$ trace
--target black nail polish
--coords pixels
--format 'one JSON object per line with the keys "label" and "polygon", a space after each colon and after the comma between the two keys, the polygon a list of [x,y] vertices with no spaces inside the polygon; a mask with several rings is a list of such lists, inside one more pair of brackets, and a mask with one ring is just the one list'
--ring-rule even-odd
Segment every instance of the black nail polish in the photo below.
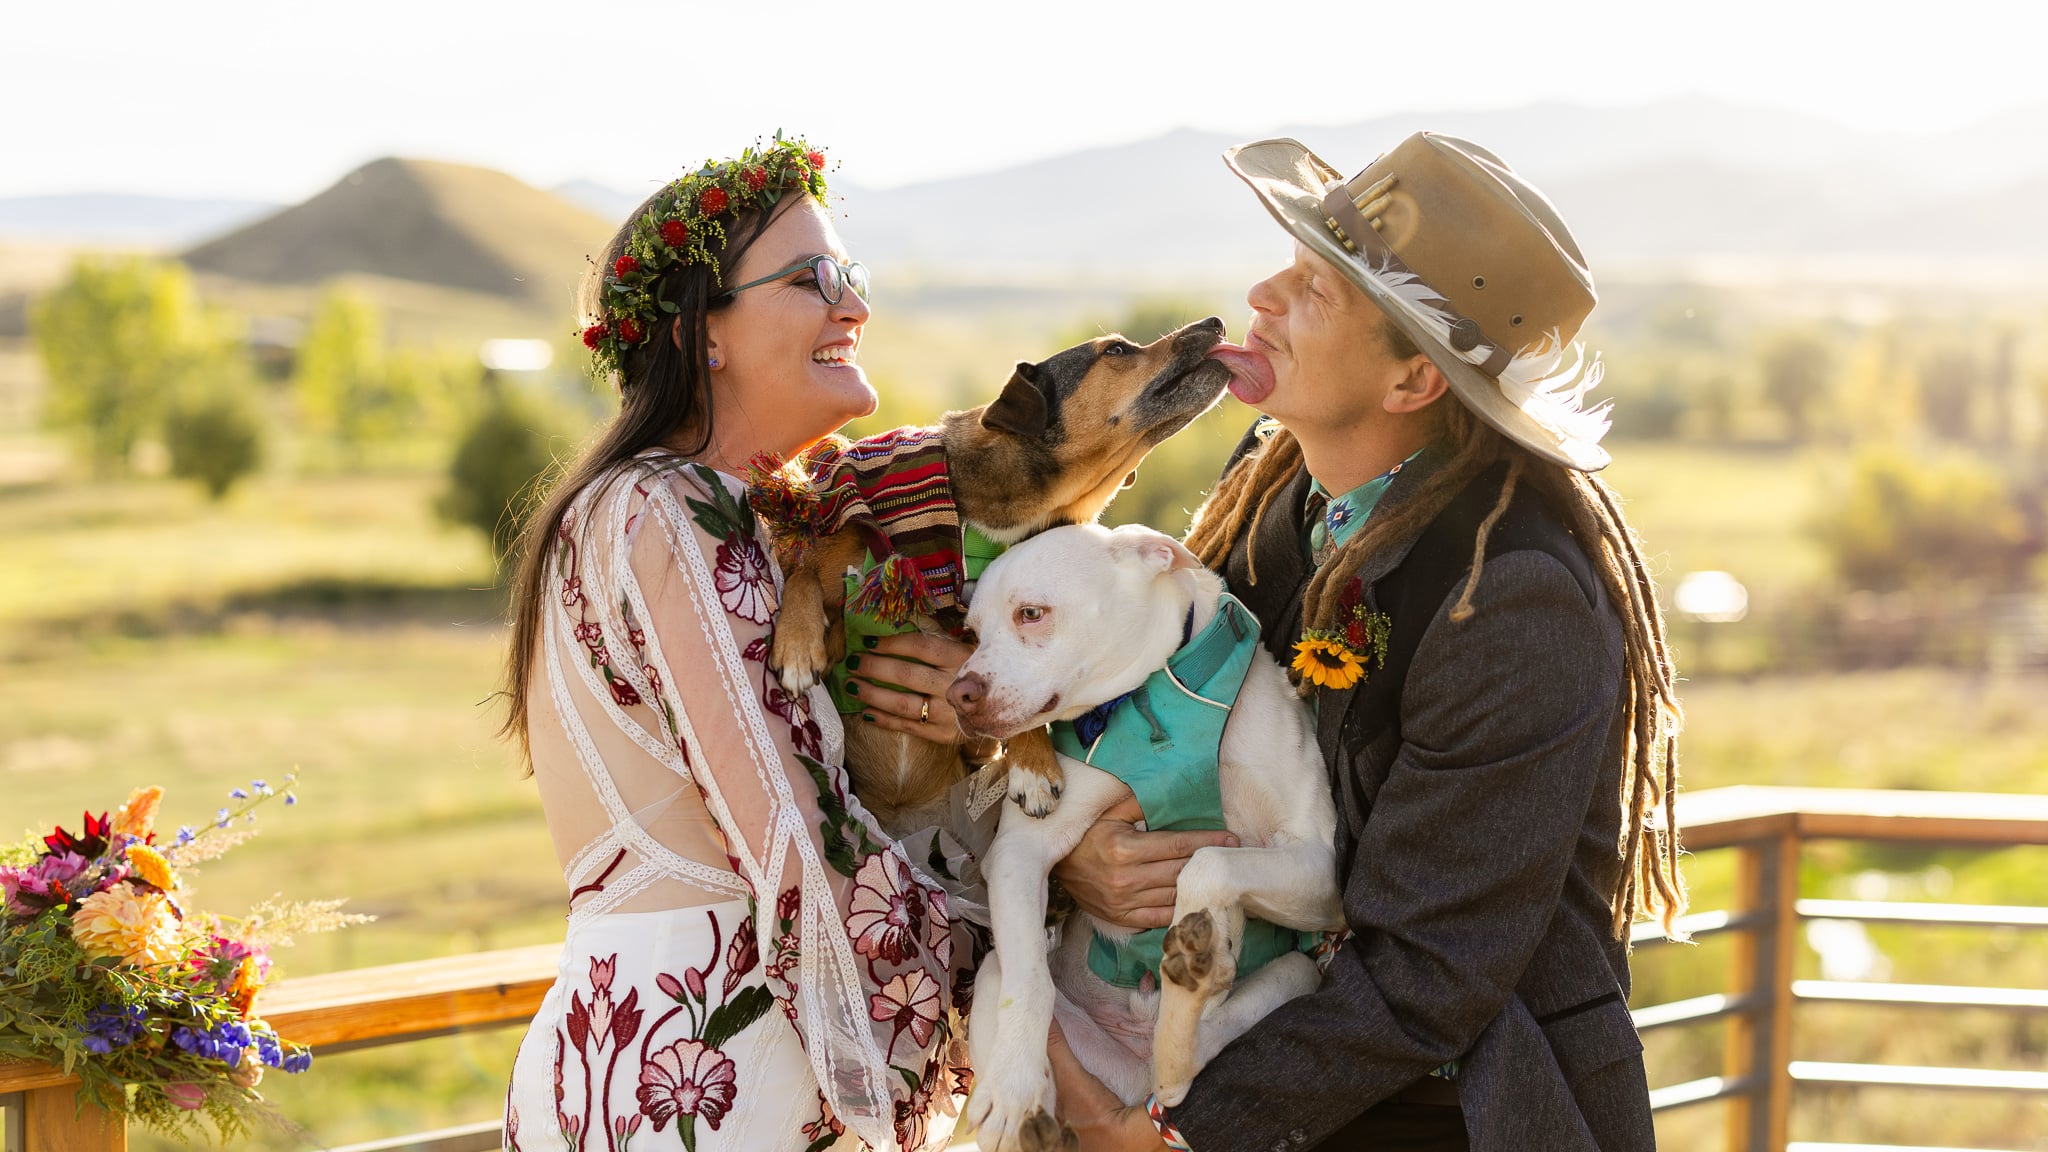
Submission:
{"label": "black nail polish", "polygon": [[869,649],[873,649],[876,645],[878,641],[878,637],[870,635],[862,637],[863,646]]}
{"label": "black nail polish", "polygon": [[861,713],[863,721],[870,723],[876,723],[876,717],[871,713]]}
{"label": "black nail polish", "polygon": [[858,696],[859,692],[859,685],[857,681],[849,679],[846,684],[846,691],[848,695],[854,696]]}
{"label": "black nail polish", "polygon": [[849,671],[856,670],[859,668],[860,657],[857,653],[846,657],[845,661],[845,665]]}

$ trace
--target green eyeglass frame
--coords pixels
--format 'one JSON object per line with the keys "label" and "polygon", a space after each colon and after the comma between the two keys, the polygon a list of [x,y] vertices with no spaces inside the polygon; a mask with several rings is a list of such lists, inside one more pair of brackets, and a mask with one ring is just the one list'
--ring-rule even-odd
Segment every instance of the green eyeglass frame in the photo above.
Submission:
{"label": "green eyeglass frame", "polygon": [[836,305],[843,299],[845,288],[850,285],[862,300],[866,300],[870,281],[867,267],[858,260],[843,264],[828,254],[818,254],[747,283],[731,288],[720,294],[721,298],[729,298],[744,290],[772,282],[807,268],[812,269],[815,279],[813,285],[827,305]]}

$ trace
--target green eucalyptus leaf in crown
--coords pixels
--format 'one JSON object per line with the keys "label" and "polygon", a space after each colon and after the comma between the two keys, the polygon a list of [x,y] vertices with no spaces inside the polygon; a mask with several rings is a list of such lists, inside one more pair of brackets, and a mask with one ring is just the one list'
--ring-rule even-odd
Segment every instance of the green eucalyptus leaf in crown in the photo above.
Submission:
{"label": "green eucalyptus leaf in crown", "polygon": [[799,188],[824,204],[826,196],[825,155],[801,138],[783,138],[779,131],[768,146],[746,148],[736,159],[712,162],[664,187],[634,224],[624,251],[604,274],[601,314],[582,330],[582,341],[592,354],[592,373],[603,379],[620,370],[627,351],[649,338],[666,316],[679,314],[679,306],[657,294],[663,273],[690,262],[709,266],[714,284],[724,284],[715,250],[726,242],[725,224],[736,212],[772,208],[786,191]]}

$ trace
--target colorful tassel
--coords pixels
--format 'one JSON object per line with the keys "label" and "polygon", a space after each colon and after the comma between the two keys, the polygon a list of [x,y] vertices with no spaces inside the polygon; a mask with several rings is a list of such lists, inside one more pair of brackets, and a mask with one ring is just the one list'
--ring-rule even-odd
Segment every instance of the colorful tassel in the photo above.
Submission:
{"label": "colorful tassel", "polygon": [[936,601],[922,572],[914,562],[900,555],[891,555],[878,564],[868,575],[861,587],[847,603],[847,609],[900,627],[918,616],[931,614],[936,609]]}

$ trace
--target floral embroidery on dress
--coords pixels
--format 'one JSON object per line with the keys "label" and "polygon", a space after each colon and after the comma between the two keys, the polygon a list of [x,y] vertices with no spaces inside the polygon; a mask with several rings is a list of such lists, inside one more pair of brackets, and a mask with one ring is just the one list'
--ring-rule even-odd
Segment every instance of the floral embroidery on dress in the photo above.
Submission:
{"label": "floral embroidery on dress", "polygon": [[[751,1110],[780,1114],[786,1106],[734,1041],[777,1006],[795,1027],[795,1037],[826,1070],[817,1115],[801,1132],[814,1152],[851,1130],[880,1143],[890,1131],[906,1150],[940,1140],[964,1081],[964,1051],[947,1010],[961,994],[947,894],[926,876],[952,876],[937,840],[922,863],[876,831],[852,799],[838,752],[837,717],[821,716],[809,694],[789,694],[767,667],[780,581],[753,513],[725,478],[694,464],[662,458],[622,486],[594,485],[610,520],[580,501],[566,517],[555,541],[559,600],[560,663],[602,702],[647,706],[655,715],[623,718],[607,705],[611,724],[663,724],[659,743],[676,748],[718,819],[717,837],[747,894],[745,918],[729,907],[690,912],[693,929],[652,957],[600,946],[537,1036],[535,1078],[552,1055],[554,1121],[561,1139],[578,1152],[618,1152],[637,1140],[677,1141],[693,1152],[705,1127],[731,1140]],[[644,575],[650,555],[625,538],[577,535],[580,522],[664,533],[685,592],[661,591],[643,600],[625,557]],[[781,845],[791,825],[772,820],[764,834],[730,826],[720,787],[761,787],[770,808],[794,801],[812,826]],[[736,708],[754,766],[726,779],[727,761],[693,765],[690,749]],[[548,1113],[540,1091],[521,1101],[526,1125],[508,1105],[506,1138],[535,1142],[535,1118]],[[872,1041],[849,1042],[818,1018],[819,1006],[872,1021]],[[671,635],[664,596],[685,595],[703,625]],[[602,892],[623,857],[616,850],[593,890]],[[669,956],[684,938],[691,963]],[[791,872],[768,871],[786,852]]]}
{"label": "floral embroidery on dress", "polygon": [[869,857],[856,872],[847,920],[847,932],[857,952],[870,958],[901,964],[913,956],[924,926],[925,906],[923,891],[913,883],[907,864],[893,853],[881,852]]}
{"label": "floral embroidery on dress", "polygon": [[764,624],[772,620],[776,599],[766,555],[754,538],[735,534],[727,537],[716,549],[715,583],[723,606],[730,613],[753,623]]}
{"label": "floral embroidery on dress", "polygon": [[[613,995],[619,956],[591,957],[586,989],[574,989],[563,1028],[558,1030],[554,1073],[558,1128],[572,1147],[581,1147],[587,1134],[608,1135],[608,1152],[622,1152],[646,1122],[658,1133],[673,1123],[686,1149],[695,1149],[697,1119],[717,1130],[741,1092],[736,1064],[722,1049],[765,1014],[774,998],[762,984],[744,982],[760,961],[750,916],[726,946],[716,911],[706,910],[712,949],[703,967],[687,967],[680,978],[665,972],[655,975],[656,987],[673,1005],[642,1031],[649,1010],[640,1007],[640,988]],[[621,1057],[631,1051],[637,1037],[637,1110],[623,1116],[612,1111],[612,1087]],[[708,996],[710,983],[722,962],[725,968],[715,1005]],[[583,1100],[579,1109],[570,1088],[579,1070]],[[665,1032],[674,1038],[657,1047]]]}

